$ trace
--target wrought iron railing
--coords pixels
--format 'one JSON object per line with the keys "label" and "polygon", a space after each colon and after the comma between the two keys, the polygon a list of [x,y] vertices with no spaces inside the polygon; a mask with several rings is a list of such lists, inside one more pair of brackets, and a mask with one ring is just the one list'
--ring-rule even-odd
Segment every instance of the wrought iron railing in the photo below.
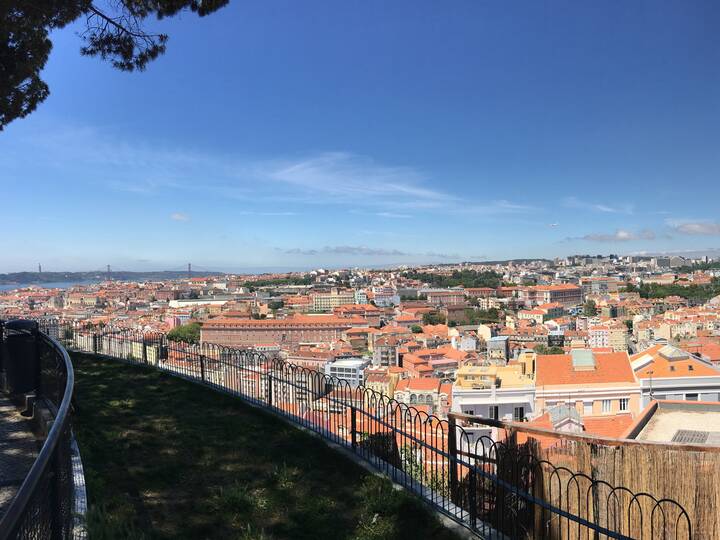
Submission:
{"label": "wrought iron railing", "polygon": [[[3,369],[13,366],[17,369],[32,367],[21,374],[6,380],[8,394],[26,394],[28,383],[32,388],[30,402],[39,416],[41,409],[49,422],[49,428],[36,458],[28,473],[0,521],[0,540],[11,539],[68,539],[73,535],[74,517],[73,513],[74,493],[71,445],[72,439],[70,415],[74,384],[74,372],[68,353],[59,342],[29,325],[9,325],[6,329],[0,321],[0,349],[4,349],[2,361]],[[11,346],[13,340],[24,341],[18,347]]]}
{"label": "wrought iron railing", "polygon": [[[118,328],[61,324],[55,329],[60,339],[70,348],[138,364],[148,365],[236,396],[279,415],[351,451],[461,525],[485,538],[692,538],[694,534],[690,515],[679,503],[668,498],[658,498],[611,483],[593,473],[586,474],[584,466],[574,470],[569,460],[552,463],[538,452],[541,445],[536,439],[477,432],[465,419],[451,413],[447,419],[394,400],[391,396],[301,367],[253,351],[203,343],[195,346],[168,340],[165,335]],[[513,426],[496,421],[491,427]]]}

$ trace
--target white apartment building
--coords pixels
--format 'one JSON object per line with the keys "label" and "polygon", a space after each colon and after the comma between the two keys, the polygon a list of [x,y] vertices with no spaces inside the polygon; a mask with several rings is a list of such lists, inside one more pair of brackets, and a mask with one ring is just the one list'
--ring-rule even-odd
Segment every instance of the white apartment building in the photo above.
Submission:
{"label": "white apartment building", "polygon": [[347,381],[351,387],[356,387],[363,384],[364,380],[364,371],[371,363],[370,359],[360,358],[340,358],[325,364],[325,375]]}
{"label": "white apartment building", "polygon": [[332,289],[329,293],[320,293],[312,295],[313,311],[318,312],[326,312],[331,311],[335,308],[343,305],[354,304],[356,303],[356,298],[355,291],[347,290]]}
{"label": "white apartment building", "polygon": [[523,374],[523,369],[519,366],[462,366],[457,373],[457,379],[452,392],[452,411],[501,420],[522,421],[534,417],[535,407],[535,388],[532,376]]}

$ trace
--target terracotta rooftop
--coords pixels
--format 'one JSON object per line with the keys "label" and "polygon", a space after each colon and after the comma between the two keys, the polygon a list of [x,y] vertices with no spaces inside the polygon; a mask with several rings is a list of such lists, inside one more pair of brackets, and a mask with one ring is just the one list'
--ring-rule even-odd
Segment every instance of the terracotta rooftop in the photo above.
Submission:
{"label": "terracotta rooftop", "polygon": [[615,353],[594,353],[595,363],[595,369],[574,369],[572,355],[538,355],[536,362],[536,386],[595,384],[626,383],[632,383],[636,382],[630,365],[629,358],[626,352],[619,352]]}
{"label": "terracotta rooftop", "polygon": [[632,365],[638,379],[657,378],[714,376],[720,377],[720,371],[700,360],[695,359],[685,350],[669,345],[656,345],[631,357]]}

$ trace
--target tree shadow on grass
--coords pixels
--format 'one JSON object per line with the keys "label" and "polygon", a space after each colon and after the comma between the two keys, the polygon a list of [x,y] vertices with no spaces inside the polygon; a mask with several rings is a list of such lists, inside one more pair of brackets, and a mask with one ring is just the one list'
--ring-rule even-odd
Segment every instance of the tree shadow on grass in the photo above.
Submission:
{"label": "tree shadow on grass", "polygon": [[[246,405],[241,400],[142,366],[131,366],[84,355],[73,355],[77,376],[76,396],[79,404],[75,424],[87,478],[90,507],[89,537],[110,540],[123,538],[158,539],[251,538],[336,539],[363,538],[452,538],[448,531],[440,526],[424,505],[406,493],[394,490],[389,482],[372,475],[316,439],[292,427],[273,416]],[[387,497],[381,510],[375,499]]]}

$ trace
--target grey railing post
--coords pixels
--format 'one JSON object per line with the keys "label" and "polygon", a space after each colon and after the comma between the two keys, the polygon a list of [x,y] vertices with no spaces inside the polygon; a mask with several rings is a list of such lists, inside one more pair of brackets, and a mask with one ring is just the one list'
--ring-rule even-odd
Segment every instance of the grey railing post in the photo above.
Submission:
{"label": "grey railing post", "polygon": [[272,407],[272,387],[273,385],[272,380],[272,376],[270,372],[268,372],[266,378],[267,376],[266,393],[266,400],[269,407]]}
{"label": "grey railing post", "polygon": [[471,529],[476,529],[477,523],[477,507],[476,492],[478,488],[475,469],[475,465],[470,467],[468,478],[469,482],[468,495],[468,499]]}
{"label": "grey railing post", "polygon": [[451,413],[448,417],[448,444],[449,466],[450,497],[452,502],[457,502],[458,486],[457,455],[457,448],[456,419]]}
{"label": "grey railing post", "polygon": [[204,383],[206,381],[205,366],[205,356],[201,354],[200,355],[200,361],[201,379]]}
{"label": "grey railing post", "polygon": [[357,425],[356,414],[356,408],[353,406],[350,407],[351,413],[351,420],[350,424],[351,434],[351,445],[354,452],[357,451],[357,428],[356,423]]}
{"label": "grey railing post", "polygon": [[42,369],[41,362],[41,356],[39,334],[40,334],[39,325],[36,321],[31,331],[34,342],[35,350],[35,359],[34,357],[36,377],[35,380],[36,387],[35,391],[38,396],[42,396],[42,390],[43,386],[41,380]]}
{"label": "grey railing post", "polygon": [[1,390],[6,391],[6,381],[4,375],[6,365],[5,367],[4,348],[5,350],[4,341],[4,321],[0,320],[0,371],[3,375],[0,383],[2,386]]}

